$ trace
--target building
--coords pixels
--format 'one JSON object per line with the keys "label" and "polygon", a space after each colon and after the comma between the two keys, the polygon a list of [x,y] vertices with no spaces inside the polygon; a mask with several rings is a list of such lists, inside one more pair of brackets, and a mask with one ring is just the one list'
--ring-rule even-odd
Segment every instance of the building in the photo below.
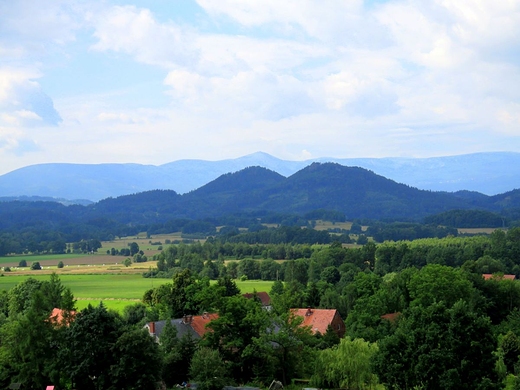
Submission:
{"label": "building", "polygon": [[310,327],[313,334],[319,333],[323,335],[327,332],[328,327],[331,326],[331,328],[341,339],[345,333],[345,324],[339,313],[336,309],[316,309],[308,308],[306,309],[298,308],[296,309],[291,309],[292,313],[297,316],[303,317],[303,321],[301,325]]}
{"label": "building", "polygon": [[[172,325],[174,326],[177,332],[177,336],[179,339],[189,334],[193,339],[200,339],[210,330],[205,326],[211,321],[218,318],[218,314],[211,314],[205,313],[202,315],[186,315],[181,318],[170,320]],[[166,319],[162,321],[150,322],[145,325],[145,327],[153,338],[158,342],[167,322]]]}
{"label": "building", "polygon": [[482,277],[486,280],[492,279],[503,280],[501,279],[508,280],[515,280],[516,278],[517,277],[513,274],[502,274],[498,273],[496,274],[482,274]]}
{"label": "building", "polygon": [[68,326],[74,319],[76,315],[76,311],[68,311],[58,308],[54,308],[51,313],[49,317],[50,322],[57,326],[60,325],[64,324]]}
{"label": "building", "polygon": [[396,323],[396,322],[401,314],[400,312],[396,312],[392,313],[388,313],[381,316],[380,318],[388,321],[393,324]]}
{"label": "building", "polygon": [[263,308],[270,310],[271,308],[271,299],[268,293],[266,292],[255,292],[253,293],[249,293],[243,294],[243,298],[244,297],[248,299],[253,299],[256,297],[261,303]]}

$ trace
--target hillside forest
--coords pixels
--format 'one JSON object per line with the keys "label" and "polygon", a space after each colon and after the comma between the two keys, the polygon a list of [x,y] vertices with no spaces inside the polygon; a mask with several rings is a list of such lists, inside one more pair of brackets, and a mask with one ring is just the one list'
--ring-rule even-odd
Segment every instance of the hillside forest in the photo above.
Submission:
{"label": "hillside forest", "polygon": [[[225,385],[247,385],[267,388],[274,378],[290,388],[295,380],[308,379],[308,386],[320,388],[377,389],[520,389],[520,284],[506,276],[520,274],[520,228],[507,230],[497,230],[488,235],[374,242],[349,248],[337,241],[322,244],[294,243],[287,238],[278,244],[210,239],[204,242],[184,243],[167,246],[157,258],[157,269],[144,276],[170,278],[171,282],[146,291],[141,302],[130,305],[120,314],[106,309],[102,304],[74,313],[74,297],[55,274],[43,282],[29,278],[10,290],[0,292],[0,381],[4,388],[16,380],[38,390],[52,383],[61,389],[155,389],[159,382],[169,388],[186,381],[196,382],[201,389],[220,389]],[[217,313],[219,317],[208,324],[210,331],[201,339],[177,336],[175,328],[167,326],[158,344],[143,327],[151,321],[165,320],[201,313]],[[309,308],[337,309],[345,323],[346,334],[340,339],[330,327],[324,334],[313,334],[290,309]],[[263,308],[259,300],[244,298],[236,286],[234,278],[273,280],[270,311]],[[48,318],[54,307],[62,308],[66,314],[60,322]],[[239,261],[224,261],[224,251],[234,251]]]}

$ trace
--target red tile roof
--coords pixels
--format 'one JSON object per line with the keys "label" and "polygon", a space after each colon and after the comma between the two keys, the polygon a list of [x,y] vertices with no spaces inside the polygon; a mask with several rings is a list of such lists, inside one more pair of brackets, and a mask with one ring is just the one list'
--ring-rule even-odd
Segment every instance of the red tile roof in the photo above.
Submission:
{"label": "red tile roof", "polygon": [[[66,311],[58,308],[54,308],[51,313],[49,317],[50,321],[53,322],[58,325],[63,323],[65,318],[64,317]],[[67,320],[66,325],[69,325],[70,323],[74,318],[76,314],[76,311],[69,311],[69,316],[70,316]]]}
{"label": "red tile roof", "polygon": [[257,292],[255,293],[249,293],[243,294],[244,297],[250,299],[254,297],[256,293],[256,295],[260,300],[262,304],[262,306],[268,306],[271,304],[271,300],[269,294],[266,292]]}
{"label": "red tile roof", "polygon": [[511,274],[503,274],[505,275],[499,274],[484,274],[482,275],[485,280],[488,280],[494,278],[498,279],[515,280],[516,278],[516,276]]}
{"label": "red tile roof", "polygon": [[206,326],[209,322],[218,318],[218,314],[211,313],[213,314],[205,314],[197,316],[192,316],[191,319],[190,324],[194,331],[201,337],[211,329],[206,328]]}
{"label": "red tile roof", "polygon": [[336,309],[309,309],[311,308],[303,309],[291,309],[292,313],[297,316],[303,317],[304,319],[301,326],[310,326],[313,334],[320,333],[323,335],[326,333],[328,326],[332,324],[334,317],[339,314]]}
{"label": "red tile roof", "polygon": [[402,313],[398,312],[393,312],[395,313],[390,313],[383,315],[379,318],[384,319],[385,319],[391,322],[392,323],[394,323],[400,315]]}

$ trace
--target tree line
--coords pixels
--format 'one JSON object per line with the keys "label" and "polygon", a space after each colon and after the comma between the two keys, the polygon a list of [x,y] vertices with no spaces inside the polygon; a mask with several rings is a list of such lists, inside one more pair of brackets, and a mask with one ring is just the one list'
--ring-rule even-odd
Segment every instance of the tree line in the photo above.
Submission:
{"label": "tree line", "polygon": [[227,276],[234,278],[291,281],[295,280],[303,284],[325,280],[335,280],[359,271],[371,271],[381,276],[411,267],[420,268],[430,264],[438,264],[462,268],[481,273],[494,273],[501,272],[520,276],[520,228],[515,228],[507,231],[497,230],[488,236],[453,237],[418,239],[411,241],[386,241],[382,243],[368,242],[364,246],[347,247],[338,241],[327,244],[253,244],[216,239],[208,239],[204,243],[196,242],[189,244],[182,243],[166,247],[160,254],[155,256],[158,268],[144,274],[145,277],[171,277],[181,269],[190,269],[194,274],[212,279]]}

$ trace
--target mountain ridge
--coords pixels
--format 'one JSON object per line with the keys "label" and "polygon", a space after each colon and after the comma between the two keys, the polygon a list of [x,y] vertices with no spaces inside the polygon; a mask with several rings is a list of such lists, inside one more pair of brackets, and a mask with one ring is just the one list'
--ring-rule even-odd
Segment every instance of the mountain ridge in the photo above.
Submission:
{"label": "mountain ridge", "polygon": [[[101,229],[107,234],[116,230],[123,231],[141,226],[139,231],[178,231],[173,227],[179,225],[178,221],[198,220],[205,224],[233,225],[235,220],[257,221],[265,216],[285,215],[300,216],[319,210],[331,211],[342,215],[349,220],[362,219],[396,221],[420,221],[426,217],[452,210],[482,210],[497,214],[497,218],[512,221],[520,221],[520,190],[514,190],[500,195],[488,196],[476,192],[452,193],[423,190],[388,179],[364,168],[356,167],[346,167],[336,163],[314,163],[286,178],[275,172],[262,167],[251,167],[232,173],[225,174],[196,190],[181,195],[172,190],[154,190],[105,199],[87,206],[73,205],[67,206],[54,202],[0,202],[0,230],[37,228],[73,232],[78,236]],[[193,232],[206,231],[197,227]]]}
{"label": "mountain ridge", "polygon": [[397,157],[377,158],[319,158],[302,161],[282,160],[263,152],[258,152],[238,158],[214,161],[191,159],[178,160],[156,166],[131,163],[84,164],[50,163],[33,165],[15,170],[0,176],[0,197],[27,196],[37,196],[67,199],[87,199],[93,201],[156,189],[173,190],[180,194],[187,193],[201,187],[224,174],[236,172],[250,166],[260,166],[271,170],[283,176],[288,177],[314,162],[331,162],[346,166],[356,166],[366,169],[391,180],[424,190],[453,192],[460,191],[474,191],[489,195],[494,195],[520,188],[520,153],[508,152],[493,152],[417,159]]}

